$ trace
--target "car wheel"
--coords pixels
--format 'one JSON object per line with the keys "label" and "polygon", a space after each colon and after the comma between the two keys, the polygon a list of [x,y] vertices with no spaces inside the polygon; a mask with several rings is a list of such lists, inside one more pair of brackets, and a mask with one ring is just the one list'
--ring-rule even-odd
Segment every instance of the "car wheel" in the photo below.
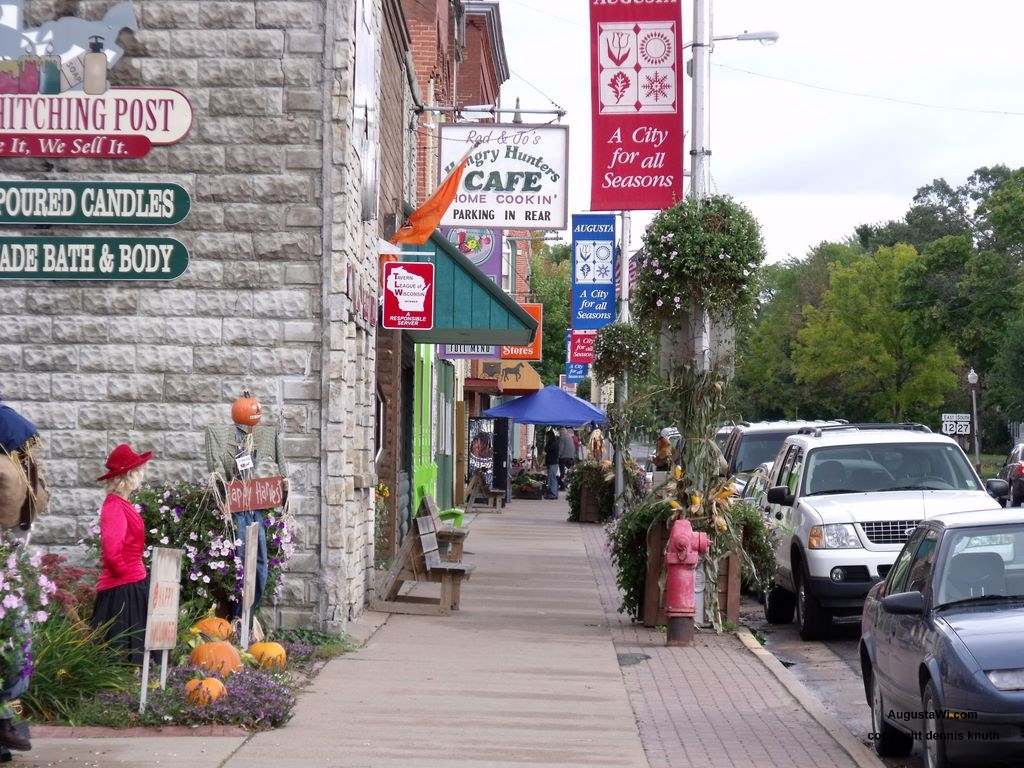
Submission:
{"label": "car wheel", "polygon": [[832,618],[831,613],[822,608],[818,600],[810,594],[805,576],[798,573],[796,586],[797,590],[795,605],[795,618],[801,639],[808,641],[820,639],[828,635],[831,628]]}
{"label": "car wheel", "polygon": [[884,714],[884,704],[879,684],[875,675],[871,674],[871,687],[872,693],[871,706],[872,735],[875,752],[882,757],[904,757],[910,754],[913,748],[913,737],[901,731],[886,720]]}
{"label": "car wheel", "polygon": [[1024,494],[1020,493],[1017,488],[1017,483],[1011,484],[1011,488],[1009,496],[1009,501],[1008,505],[1011,507],[1017,507],[1024,503]]}
{"label": "car wheel", "polygon": [[769,624],[775,625],[792,623],[794,617],[795,597],[791,592],[774,584],[764,595],[764,615]]}
{"label": "car wheel", "polygon": [[922,739],[924,746],[925,768],[951,768],[955,765],[947,756],[944,719],[937,716],[941,706],[933,681],[929,681],[925,688],[923,699]]}

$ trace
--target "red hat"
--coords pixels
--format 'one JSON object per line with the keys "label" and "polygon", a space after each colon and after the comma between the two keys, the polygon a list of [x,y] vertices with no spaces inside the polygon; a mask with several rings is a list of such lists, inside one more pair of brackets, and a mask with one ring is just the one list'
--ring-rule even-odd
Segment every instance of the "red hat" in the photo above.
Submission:
{"label": "red hat", "polygon": [[139,455],[127,444],[119,444],[111,453],[106,461],[105,465],[109,471],[97,479],[100,481],[107,480],[127,473],[145,464],[153,455],[151,451]]}

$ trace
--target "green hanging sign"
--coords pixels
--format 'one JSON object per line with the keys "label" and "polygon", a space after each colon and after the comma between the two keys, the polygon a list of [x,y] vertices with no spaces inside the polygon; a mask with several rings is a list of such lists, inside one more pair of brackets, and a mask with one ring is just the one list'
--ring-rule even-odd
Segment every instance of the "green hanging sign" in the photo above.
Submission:
{"label": "green hanging sign", "polygon": [[173,183],[114,182],[96,181],[0,181],[0,224],[37,225],[139,225],[156,226],[177,224],[187,216],[191,205],[189,194],[181,185]]}
{"label": "green hanging sign", "polygon": [[75,237],[0,237],[0,280],[144,280],[163,281],[172,280],[182,275],[188,267],[189,257],[186,247],[179,241],[169,238]]}

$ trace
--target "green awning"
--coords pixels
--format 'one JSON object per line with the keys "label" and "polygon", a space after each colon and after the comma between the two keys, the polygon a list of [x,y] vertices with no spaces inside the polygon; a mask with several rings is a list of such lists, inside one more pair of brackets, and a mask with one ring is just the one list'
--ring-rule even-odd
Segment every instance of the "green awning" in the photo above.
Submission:
{"label": "green awning", "polygon": [[428,242],[421,246],[403,245],[403,260],[419,262],[433,262],[435,267],[434,312],[434,328],[429,331],[406,331],[416,343],[443,344],[523,345],[531,343],[537,328],[537,321],[528,314],[507,294],[436,230]]}

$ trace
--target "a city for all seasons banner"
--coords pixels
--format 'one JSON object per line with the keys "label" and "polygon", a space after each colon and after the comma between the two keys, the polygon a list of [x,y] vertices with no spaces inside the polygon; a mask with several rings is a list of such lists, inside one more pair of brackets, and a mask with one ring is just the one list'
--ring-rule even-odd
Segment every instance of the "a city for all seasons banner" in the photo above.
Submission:
{"label": "a city for all seasons banner", "polygon": [[568,362],[571,356],[571,331],[566,331],[566,358],[565,371],[564,375],[567,383],[574,385],[580,383],[589,376],[589,365],[581,363],[576,363]]}
{"label": "a city for all seasons banner", "polygon": [[591,210],[662,210],[683,199],[683,133],[682,0],[626,4],[612,0],[590,0],[592,131],[592,163]]}
{"label": "a city for all seasons banner", "polygon": [[613,214],[573,214],[572,219],[572,279],[570,327],[575,330],[597,330],[613,322],[615,318],[616,302],[615,218]]}
{"label": "a city for all seasons banner", "polygon": [[442,177],[447,176],[471,148],[468,166],[463,175],[456,198],[443,217],[442,225],[492,227],[507,229],[529,229],[560,230],[567,227],[568,127],[548,125],[533,126],[520,124],[440,124],[440,169]]}
{"label": "a city for all seasons banner", "polygon": [[[441,228],[441,234],[453,244],[459,251],[496,284],[501,285],[502,272],[503,230],[491,228],[456,226]],[[439,346],[438,356],[443,359],[497,359],[499,355],[499,347],[491,345],[458,345],[444,344]]]}

